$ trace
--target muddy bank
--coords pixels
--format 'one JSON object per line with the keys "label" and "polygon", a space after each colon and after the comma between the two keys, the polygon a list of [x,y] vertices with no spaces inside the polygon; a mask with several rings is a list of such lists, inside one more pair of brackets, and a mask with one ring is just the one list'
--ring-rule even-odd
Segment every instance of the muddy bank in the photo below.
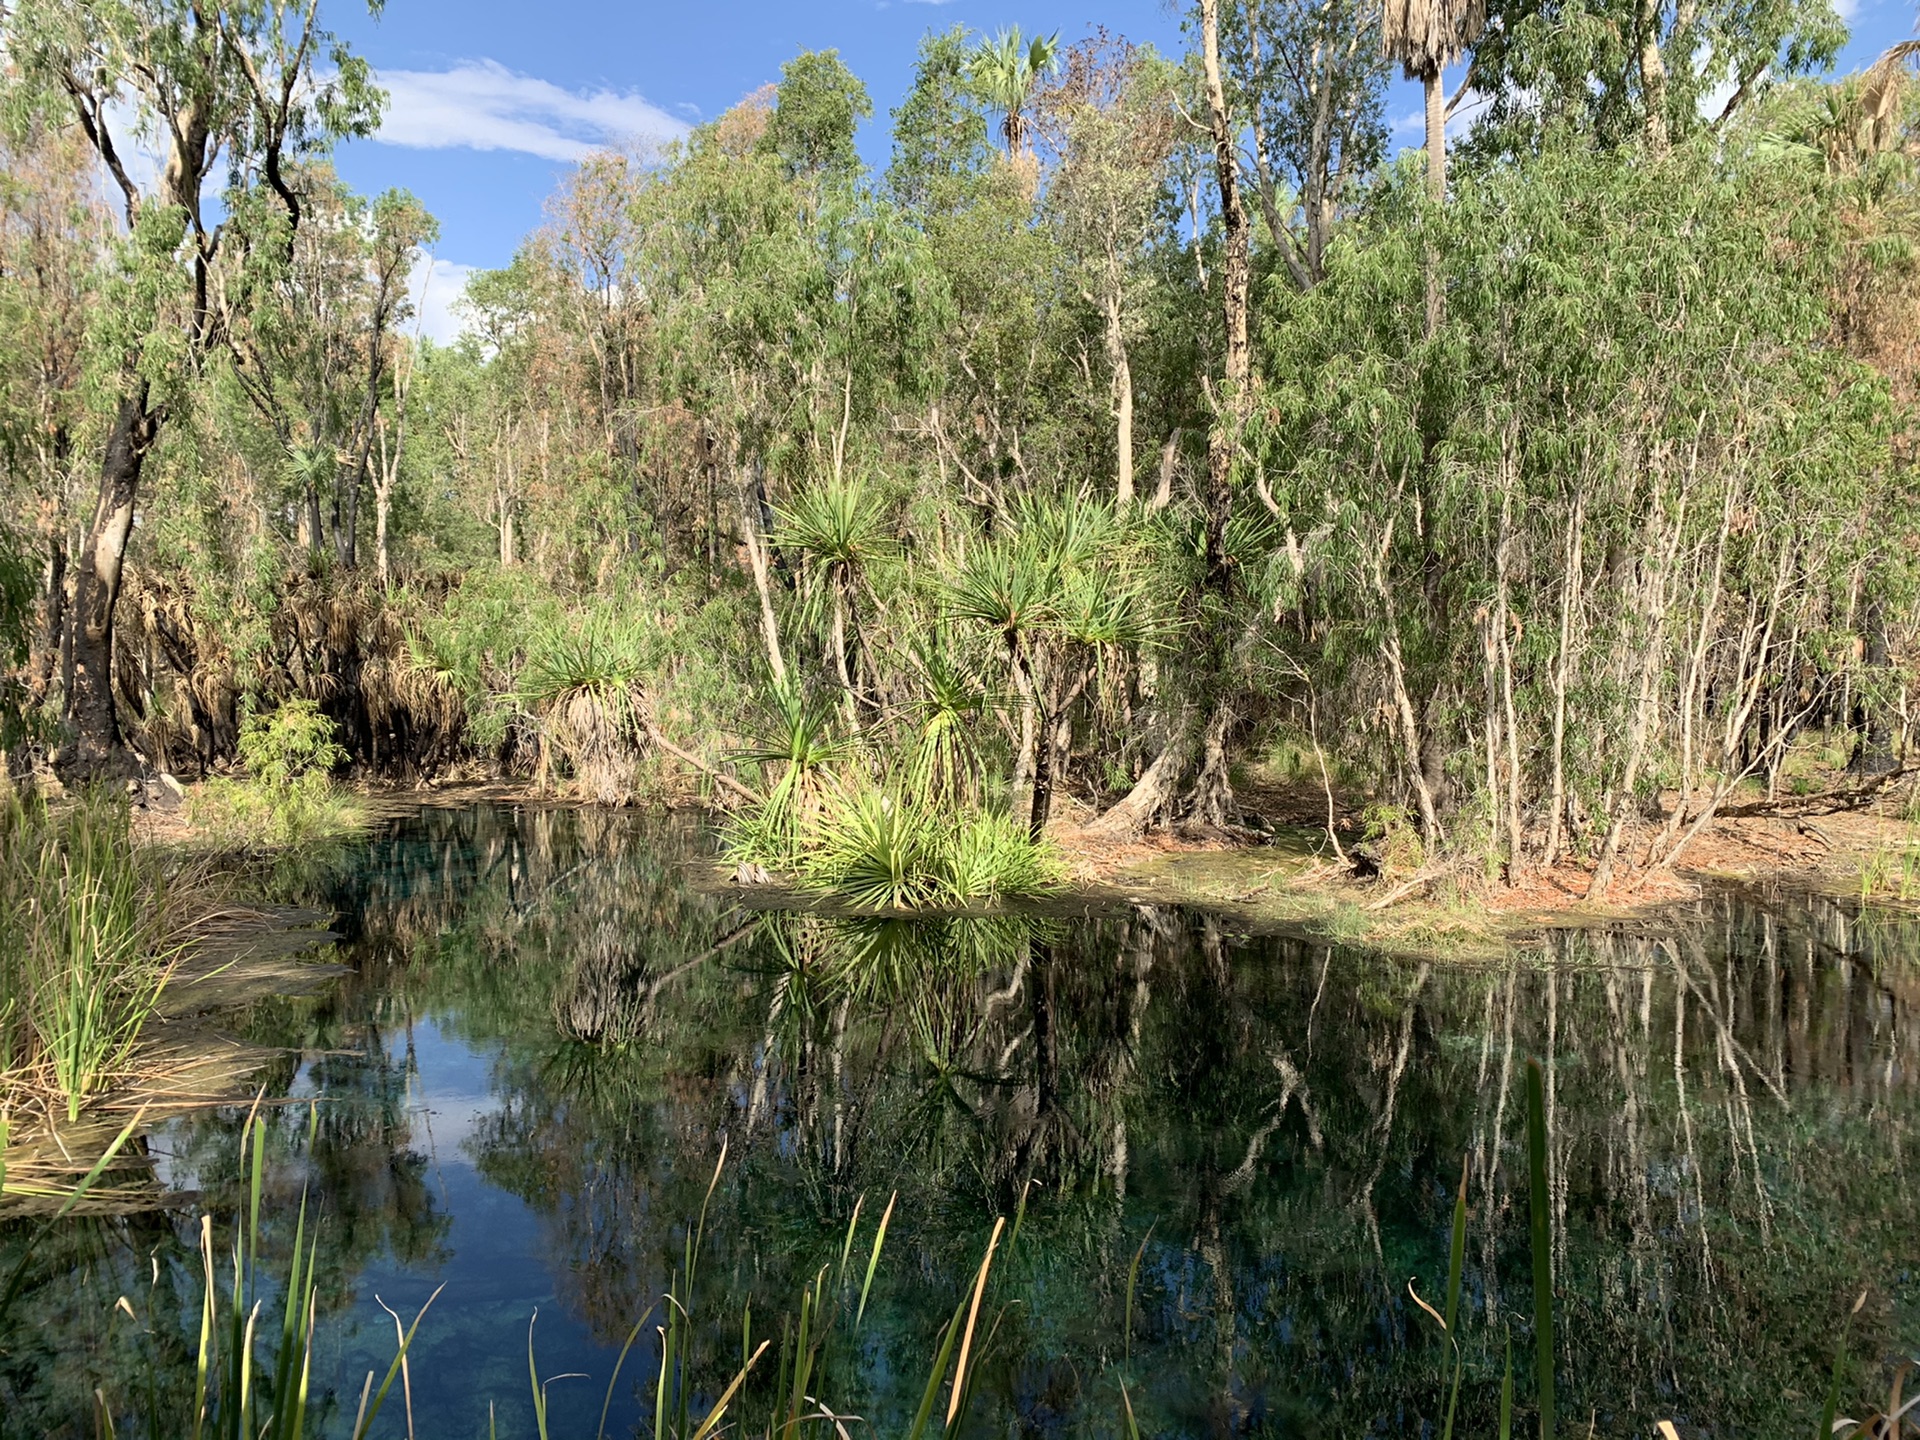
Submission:
{"label": "muddy bank", "polygon": [[334,917],[317,911],[261,905],[231,907],[210,918],[173,968],[125,1069],[123,1083],[91,1100],[77,1123],[48,1098],[18,1104],[9,1118],[0,1215],[54,1212],[128,1126],[136,1126],[111,1164],[74,1210],[83,1213],[123,1213],[160,1203],[146,1139],[151,1129],[170,1116],[215,1105],[243,1103],[252,1096],[254,1079],[280,1052],[241,1041],[228,1032],[222,1020],[263,999],[311,994],[347,970],[329,957],[336,934],[326,927]]}
{"label": "muddy bank", "polygon": [[[1248,929],[1302,930],[1345,942],[1440,958],[1489,958],[1538,941],[1544,931],[1652,916],[1717,884],[1767,884],[1898,905],[1920,902],[1920,835],[1902,815],[1864,809],[1806,813],[1730,813],[1704,830],[1687,849],[1685,863],[1670,869],[1618,868],[1603,897],[1592,896],[1593,866],[1583,859],[1511,873],[1443,866],[1359,877],[1351,859],[1337,856],[1324,829],[1293,827],[1277,830],[1268,843],[1250,844],[1213,837],[1160,833],[1118,844],[1072,829],[1056,836],[1069,858],[1077,893],[1110,900],[1197,905],[1223,912]],[[1622,849],[1629,856],[1656,832],[1651,824]]]}

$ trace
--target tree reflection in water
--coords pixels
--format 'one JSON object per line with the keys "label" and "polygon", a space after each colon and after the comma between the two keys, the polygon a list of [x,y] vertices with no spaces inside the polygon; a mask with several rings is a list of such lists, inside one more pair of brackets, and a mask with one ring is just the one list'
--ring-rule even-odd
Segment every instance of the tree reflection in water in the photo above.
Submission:
{"label": "tree reflection in water", "polygon": [[[1408,963],[1310,942],[1232,935],[1215,919],[1156,908],[917,921],[756,912],[690,886],[680,859],[703,843],[695,827],[607,812],[515,807],[427,812],[301,887],[341,913],[354,973],[321,1000],[258,1006],[248,1032],[300,1054],[268,1079],[275,1094],[325,1096],[318,1141],[305,1153],[303,1112],[280,1125],[282,1207],[310,1183],[325,1215],[323,1306],[346,1336],[324,1358],[337,1391],[356,1390],[390,1304],[451,1282],[415,1362],[421,1433],[469,1433],[497,1400],[503,1433],[527,1433],[523,1326],[537,1303],[547,1366],[597,1377],[555,1390],[556,1418],[590,1434],[615,1346],[671,1279],[724,1135],[731,1156],[712,1204],[699,1305],[707,1395],[737,1368],[743,1305],[767,1335],[820,1266],[839,1259],[853,1208],[900,1196],[860,1342],[829,1347],[815,1392],[894,1434],[917,1403],[938,1327],[971,1277],[993,1216],[1027,1212],[990,1292],[1001,1316],[971,1412],[979,1432],[1118,1433],[1127,1266],[1145,1242],[1127,1382],[1144,1433],[1413,1433],[1439,1410],[1441,1349],[1406,1293],[1441,1289],[1452,1190],[1466,1162],[1471,1202],[1463,1432],[1490,1433],[1505,1338],[1529,1345],[1522,1076],[1529,1054],[1546,1067],[1563,1409],[1599,1434],[1643,1434],[1662,1416],[1745,1435],[1804,1434],[1817,1410],[1839,1315],[1867,1284],[1855,1353],[1876,1358],[1920,1346],[1920,1236],[1908,1178],[1920,1057],[1920,935],[1912,923],[1802,896],[1726,894],[1656,926],[1553,935],[1544,954],[1491,969]],[[191,1218],[169,1212],[75,1228],[29,1301],[48,1322],[34,1354],[9,1354],[7,1378],[51,1420],[83,1413],[87,1386],[137,1360],[167,1384],[190,1383]],[[170,1181],[231,1206],[238,1118],[219,1114],[172,1127]],[[626,1426],[647,1421],[652,1368],[641,1347],[614,1405]],[[149,1295],[145,1336],[103,1318],[119,1293]]]}

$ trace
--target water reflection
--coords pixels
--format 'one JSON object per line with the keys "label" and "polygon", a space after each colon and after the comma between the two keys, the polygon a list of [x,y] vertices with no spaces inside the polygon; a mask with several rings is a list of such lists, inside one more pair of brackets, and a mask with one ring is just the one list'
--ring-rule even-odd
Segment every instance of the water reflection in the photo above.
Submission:
{"label": "water reflection", "polygon": [[[894,1435],[918,1402],[936,1331],[971,1278],[993,1216],[1027,1212],[992,1290],[1000,1319],[971,1412],[979,1433],[1122,1433],[1121,1371],[1144,1434],[1415,1434],[1438,1413],[1440,1349],[1405,1288],[1441,1289],[1450,1197],[1465,1164],[1472,1203],[1464,1430],[1490,1434],[1505,1340],[1530,1346],[1521,1076],[1529,1054],[1546,1066],[1564,1412],[1600,1434],[1646,1434],[1655,1416],[1752,1436],[1803,1434],[1817,1412],[1838,1318],[1866,1284],[1856,1352],[1875,1358],[1920,1347],[1920,1235],[1908,1179],[1920,1054],[1915,926],[1804,898],[1726,895],[1658,928],[1554,936],[1546,957],[1473,971],[1227,932],[1213,919],[1159,909],[908,923],[746,911],[736,895],[694,889],[677,859],[702,843],[694,828],[593,811],[503,808],[428,812],[299,887],[340,912],[355,973],[320,999],[258,1006],[247,1035],[289,1048],[270,1093],[325,1099],[312,1146],[302,1109],[279,1115],[275,1204],[288,1215],[307,1184],[325,1213],[322,1368],[341,1432],[363,1373],[391,1347],[378,1296],[403,1311],[448,1282],[416,1352],[414,1406],[422,1434],[456,1434],[531,1434],[524,1355],[532,1309],[545,1368],[590,1374],[553,1390],[555,1434],[592,1434],[616,1348],[678,1266],[723,1136],[730,1156],[709,1217],[701,1357],[716,1390],[739,1360],[743,1306],[769,1334],[819,1267],[839,1261],[853,1207],[900,1197],[864,1333],[825,1355],[817,1392]],[[90,1434],[89,1395],[137,1373],[191,1391],[192,1220],[163,1212],[73,1228],[26,1301],[40,1326],[4,1358],[11,1415],[39,1432]],[[168,1184],[231,1206],[238,1117],[184,1121],[162,1138]],[[639,1347],[613,1398],[620,1433],[650,1422],[651,1351]],[[1142,1253],[1133,1335],[1123,1333],[1128,1266]]]}

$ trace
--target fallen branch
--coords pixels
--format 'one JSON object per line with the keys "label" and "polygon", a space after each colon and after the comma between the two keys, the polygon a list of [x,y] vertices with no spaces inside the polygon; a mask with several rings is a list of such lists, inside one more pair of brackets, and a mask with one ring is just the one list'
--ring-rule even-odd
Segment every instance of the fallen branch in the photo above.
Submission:
{"label": "fallen branch", "polygon": [[1369,903],[1365,908],[1371,912],[1384,910],[1409,895],[1450,873],[1458,867],[1453,863],[1437,863],[1426,866],[1383,896]]}
{"label": "fallen branch", "polygon": [[763,797],[737,780],[668,741],[651,720],[645,720],[644,724],[649,740],[663,751],[698,770],[753,805],[764,803]]}

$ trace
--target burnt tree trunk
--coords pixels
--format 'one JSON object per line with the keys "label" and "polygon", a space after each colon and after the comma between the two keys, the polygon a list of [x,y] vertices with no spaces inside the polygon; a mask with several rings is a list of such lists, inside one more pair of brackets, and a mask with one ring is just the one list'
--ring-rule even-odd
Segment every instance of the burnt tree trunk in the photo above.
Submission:
{"label": "burnt tree trunk", "polygon": [[66,719],[71,735],[57,762],[63,780],[82,781],[122,778],[133,773],[137,767],[121,736],[112,683],[115,613],[122,583],[124,558],[133,523],[138,485],[145,457],[157,438],[164,416],[161,407],[148,408],[149,386],[141,380],[121,400],[105,447],[96,511],[76,567],[74,609],[69,631],[73,667],[66,697]]}
{"label": "burnt tree trunk", "polygon": [[41,635],[28,685],[31,702],[36,706],[45,700],[56,672],[61,672],[67,616],[67,581],[68,559],[65,537],[57,533],[51,540],[43,598],[43,617]]}

